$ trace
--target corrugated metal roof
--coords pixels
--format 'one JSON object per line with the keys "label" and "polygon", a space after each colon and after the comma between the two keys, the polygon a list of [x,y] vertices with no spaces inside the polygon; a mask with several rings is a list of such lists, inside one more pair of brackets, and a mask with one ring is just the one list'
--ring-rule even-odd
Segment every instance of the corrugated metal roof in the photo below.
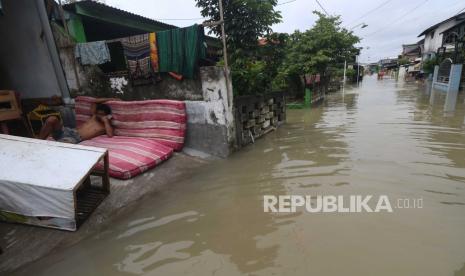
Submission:
{"label": "corrugated metal roof", "polygon": [[458,14],[445,20],[434,25],[430,27],[425,30],[420,34],[417,36],[419,37],[426,34],[431,31],[435,29],[442,24],[443,24],[452,20],[458,19],[459,20],[465,20],[465,12]]}
{"label": "corrugated metal roof", "polygon": [[67,10],[71,10],[75,11],[77,5],[87,8],[104,10],[119,16],[123,16],[129,18],[141,21],[147,23],[154,24],[170,29],[179,28],[179,27],[169,24],[152,19],[142,16],[126,11],[117,8],[98,2],[90,0],[83,0],[73,3],[63,5],[63,8]]}
{"label": "corrugated metal roof", "polygon": [[[96,9],[100,9],[118,16],[122,16],[150,24],[154,24],[167,29],[171,29],[180,28],[180,27],[162,22],[142,16],[110,6],[105,4],[90,0],[84,0],[64,5],[63,6],[64,9],[69,10],[76,11],[76,5],[83,6],[81,7]],[[214,45],[221,48],[221,43],[218,38],[206,35],[206,40],[209,45]]]}

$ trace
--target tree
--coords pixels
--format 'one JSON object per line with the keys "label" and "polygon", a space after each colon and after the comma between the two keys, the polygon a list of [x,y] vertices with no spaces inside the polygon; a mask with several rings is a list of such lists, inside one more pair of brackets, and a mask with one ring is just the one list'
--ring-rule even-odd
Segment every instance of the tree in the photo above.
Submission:
{"label": "tree", "polygon": [[[278,2],[277,0],[223,0],[224,23],[229,61],[232,77],[234,93],[239,95],[250,94],[260,94],[271,90],[271,86],[273,75],[277,73],[276,68],[280,67],[274,63],[273,56],[280,56],[274,51],[283,48],[284,44],[284,37],[272,34],[271,25],[281,22],[281,14],[274,9]],[[201,15],[210,19],[210,21],[220,21],[219,6],[219,0],[196,0],[196,6],[201,8]],[[221,25],[212,27],[210,32],[221,37]],[[262,37],[266,38],[267,42],[273,41],[278,43],[268,43],[260,46],[258,40]]]}
{"label": "tree", "polygon": [[410,60],[408,58],[401,56],[400,56],[398,60],[398,64],[401,65],[405,65],[410,63]]}
{"label": "tree", "polygon": [[[238,57],[242,56],[254,56],[258,46],[257,42],[259,37],[264,37],[272,32],[271,25],[281,22],[281,16],[279,11],[273,10],[277,4],[278,0],[223,0],[224,25],[226,36],[228,52],[231,57],[231,64],[234,64],[234,60]],[[219,6],[219,0],[196,0],[196,6],[201,8],[201,15],[214,21],[220,21]],[[212,28],[213,29],[209,32],[221,37],[221,26],[219,25]]]}
{"label": "tree", "polygon": [[306,74],[316,74],[327,75],[332,71],[344,64],[344,61],[354,61],[356,56],[360,50],[354,46],[361,40],[350,31],[341,26],[340,16],[327,16],[319,12],[314,11],[318,18],[314,26],[310,29],[304,32],[296,31],[289,38],[286,57],[280,69],[280,79],[285,78],[295,80],[299,79]]}

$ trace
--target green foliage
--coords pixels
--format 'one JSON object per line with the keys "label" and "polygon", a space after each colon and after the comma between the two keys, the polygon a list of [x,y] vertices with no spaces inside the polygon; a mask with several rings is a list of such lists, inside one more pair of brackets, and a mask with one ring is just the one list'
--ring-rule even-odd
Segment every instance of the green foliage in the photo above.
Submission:
{"label": "green foliage", "polygon": [[439,59],[436,57],[432,57],[434,58],[429,59],[425,61],[424,61],[423,65],[423,69],[424,73],[429,74],[429,73],[433,73],[434,69],[434,67],[440,63]]}
{"label": "green foliage", "polygon": [[409,59],[408,59],[404,57],[400,57],[402,58],[398,59],[398,64],[401,65],[409,64],[410,63]]}
{"label": "green foliage", "polygon": [[[274,10],[278,0],[223,0],[224,18],[224,23],[227,40],[227,47],[230,67],[232,75],[234,93],[239,95],[250,94],[261,94],[272,90],[272,81],[277,74],[277,70],[284,56],[285,41],[288,35],[284,34],[272,34],[271,25],[281,22],[281,17],[280,12]],[[201,14],[205,17],[211,18],[211,21],[220,21],[218,0],[196,0],[196,6],[201,8]],[[212,27],[211,33],[221,37],[221,26]],[[261,37],[265,37],[268,43],[260,46],[257,41]]]}
{"label": "green foliage", "polygon": [[346,71],[346,78],[349,80],[355,78],[357,75],[357,70],[352,68],[348,68]]}
{"label": "green foliage", "polygon": [[279,87],[273,85],[278,74],[278,70],[285,56],[285,51],[287,35],[285,34],[274,34],[267,36],[267,43],[257,48],[257,55],[254,57],[237,57],[231,67],[234,90],[237,95],[257,94],[262,94],[276,90],[279,90]]}
{"label": "green foliage", "polygon": [[353,46],[361,40],[345,28],[340,27],[341,23],[339,16],[326,16],[323,14],[315,11],[314,13],[319,17],[314,26],[310,29],[303,33],[295,32],[291,37],[292,43],[290,43],[289,53],[287,63],[288,70],[301,74],[316,73],[324,74],[330,66],[343,64],[345,60],[352,61],[359,50]]}
{"label": "green foliage", "polygon": [[[283,63],[279,71],[283,79],[285,75],[289,79],[298,80],[297,76],[301,76],[307,74],[315,74],[328,75],[332,72],[340,72],[339,68],[342,68],[345,60],[348,62],[355,61],[355,56],[360,52],[354,45],[361,40],[350,31],[341,26],[340,16],[327,16],[319,12],[315,11],[313,13],[317,15],[318,19],[312,28],[304,32],[297,31],[290,35],[288,42],[287,53]],[[299,93],[302,91],[293,91]]]}
{"label": "green foliage", "polygon": [[[271,25],[281,22],[281,17],[280,12],[274,10],[278,0],[222,0],[223,2],[225,32],[227,37],[227,45],[228,51],[231,57],[231,62],[234,63],[235,59],[244,56],[254,56],[257,49],[257,41],[259,37],[263,37],[272,32]],[[211,21],[220,21],[219,6],[219,0],[196,0],[196,6],[201,8],[201,15],[211,19]],[[221,35],[221,26],[219,25],[212,28],[211,32],[220,37]]]}
{"label": "green foliage", "polygon": [[241,60],[237,60],[234,68],[232,71],[232,77],[234,85],[234,91],[239,95],[255,94],[262,91],[262,87],[266,86],[267,80],[268,78],[264,71],[265,71],[265,63],[261,61],[254,61],[246,59]]}

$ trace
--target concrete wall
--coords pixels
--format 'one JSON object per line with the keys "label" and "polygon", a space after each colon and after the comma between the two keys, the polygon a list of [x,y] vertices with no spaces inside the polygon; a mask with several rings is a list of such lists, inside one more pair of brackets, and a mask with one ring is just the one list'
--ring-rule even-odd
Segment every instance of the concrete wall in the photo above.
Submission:
{"label": "concrete wall", "polygon": [[214,156],[223,157],[227,157],[234,150],[235,144],[235,135],[234,120],[232,108],[228,103],[226,84],[226,75],[223,67],[201,67],[200,70],[201,85],[203,101],[186,101],[188,117],[186,148],[207,153]]}
{"label": "concrete wall", "polygon": [[[160,80],[152,84],[133,86],[127,76],[120,76],[108,77],[100,70],[98,66],[82,66],[76,62],[74,70],[73,65],[74,53],[67,48],[60,51],[60,54],[68,83],[72,92],[73,96],[82,95],[90,95],[100,97],[117,97],[126,100],[166,99],[183,100],[203,100],[202,89],[202,85],[200,79],[186,79],[179,81],[165,74]],[[79,88],[76,81],[75,70],[77,71],[79,82]]]}
{"label": "concrete wall", "polygon": [[0,89],[11,89],[20,92],[23,98],[34,98],[49,97],[55,95],[68,97],[68,92],[62,69],[58,59],[58,54],[46,16],[44,1],[38,0],[3,0],[3,15],[0,15],[0,35],[2,43],[0,43]]}

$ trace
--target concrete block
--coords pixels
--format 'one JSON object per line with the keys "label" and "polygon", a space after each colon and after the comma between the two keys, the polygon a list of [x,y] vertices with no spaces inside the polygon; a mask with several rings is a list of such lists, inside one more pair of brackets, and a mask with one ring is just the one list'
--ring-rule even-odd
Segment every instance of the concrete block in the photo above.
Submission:
{"label": "concrete block", "polygon": [[240,113],[240,118],[241,122],[247,122],[249,118],[249,115],[246,113]]}
{"label": "concrete block", "polygon": [[262,129],[261,125],[257,125],[255,126],[254,126],[252,131],[254,135],[254,136],[258,136],[262,134]]}
{"label": "concrete block", "polygon": [[262,123],[266,120],[266,116],[264,115],[260,115],[259,117],[255,119],[256,123],[258,124]]}
{"label": "concrete block", "polygon": [[271,125],[276,126],[277,126],[278,120],[278,118],[272,118],[271,121]]}
{"label": "concrete block", "polygon": [[267,106],[263,106],[260,110],[260,114],[265,114],[269,112],[269,107]]}
{"label": "concrete block", "polygon": [[263,124],[262,122],[262,128],[264,129],[270,126],[270,120],[266,120]]}
{"label": "concrete block", "polygon": [[256,125],[256,121],[255,119],[252,119],[248,120],[245,126],[246,128],[250,128]]}
{"label": "concrete block", "polygon": [[249,117],[250,119],[259,117],[260,113],[259,111],[255,109],[255,110],[249,113]]}

